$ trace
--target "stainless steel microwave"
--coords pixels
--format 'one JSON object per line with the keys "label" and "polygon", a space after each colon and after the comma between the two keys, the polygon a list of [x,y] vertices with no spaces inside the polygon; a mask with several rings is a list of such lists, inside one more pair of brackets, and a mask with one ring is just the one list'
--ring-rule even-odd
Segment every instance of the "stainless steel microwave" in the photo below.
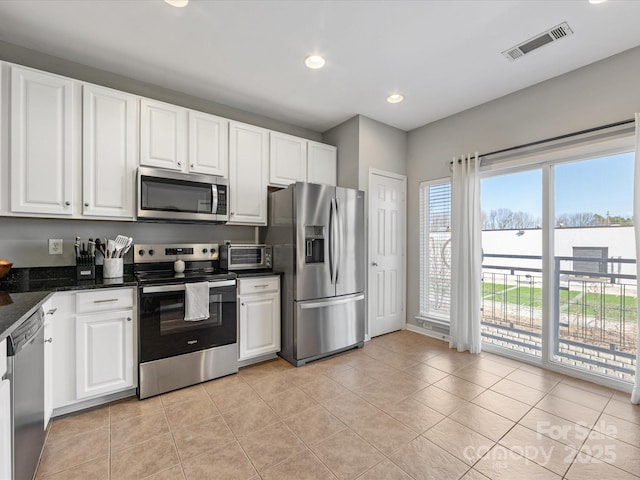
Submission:
{"label": "stainless steel microwave", "polygon": [[272,269],[272,247],[268,245],[257,244],[226,244],[220,246],[219,258],[220,264],[220,268],[231,271],[255,269]]}
{"label": "stainless steel microwave", "polygon": [[159,168],[139,167],[137,175],[137,216],[139,220],[165,220],[183,222],[209,222],[222,223],[228,221],[228,181],[220,177],[206,175],[176,172]]}

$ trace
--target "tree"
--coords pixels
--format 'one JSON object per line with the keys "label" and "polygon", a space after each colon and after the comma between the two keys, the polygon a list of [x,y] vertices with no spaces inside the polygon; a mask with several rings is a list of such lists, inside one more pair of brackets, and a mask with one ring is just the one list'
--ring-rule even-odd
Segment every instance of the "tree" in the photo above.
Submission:
{"label": "tree", "polygon": [[483,230],[518,230],[528,228],[536,228],[540,225],[540,220],[527,212],[519,211],[515,212],[509,209],[504,209],[491,210],[487,215],[486,211],[482,213],[483,223]]}

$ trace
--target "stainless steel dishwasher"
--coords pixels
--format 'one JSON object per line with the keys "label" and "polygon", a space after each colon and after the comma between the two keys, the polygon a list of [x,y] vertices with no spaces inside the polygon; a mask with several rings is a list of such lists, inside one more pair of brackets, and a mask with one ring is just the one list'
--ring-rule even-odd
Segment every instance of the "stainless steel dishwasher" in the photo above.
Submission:
{"label": "stainless steel dishwasher", "polygon": [[43,310],[40,308],[9,336],[7,344],[8,368],[7,375],[10,381],[11,389],[11,403],[13,439],[12,443],[13,467],[13,480],[33,480],[45,438],[44,423],[44,347]]}

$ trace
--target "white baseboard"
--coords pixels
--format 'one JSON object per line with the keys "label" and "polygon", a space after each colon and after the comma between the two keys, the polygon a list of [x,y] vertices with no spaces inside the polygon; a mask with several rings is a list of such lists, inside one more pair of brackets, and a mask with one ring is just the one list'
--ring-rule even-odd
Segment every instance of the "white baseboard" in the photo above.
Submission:
{"label": "white baseboard", "polygon": [[447,342],[449,342],[450,338],[449,335],[444,334],[436,332],[432,330],[422,327],[407,323],[406,328],[407,330],[433,338]]}

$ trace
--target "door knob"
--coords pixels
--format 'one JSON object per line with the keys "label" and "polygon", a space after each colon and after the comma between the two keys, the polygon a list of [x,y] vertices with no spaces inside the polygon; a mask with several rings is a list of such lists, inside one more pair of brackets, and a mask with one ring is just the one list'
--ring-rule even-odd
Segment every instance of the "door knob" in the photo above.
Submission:
{"label": "door knob", "polygon": [[374,261],[373,263],[372,261],[372,266],[379,266],[379,263]]}

